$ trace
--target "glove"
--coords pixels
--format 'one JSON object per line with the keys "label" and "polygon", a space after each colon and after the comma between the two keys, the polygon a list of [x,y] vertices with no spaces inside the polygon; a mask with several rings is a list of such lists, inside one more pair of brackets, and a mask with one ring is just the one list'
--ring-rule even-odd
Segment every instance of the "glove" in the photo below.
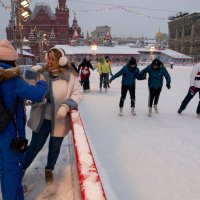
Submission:
{"label": "glove", "polygon": [[69,106],[65,104],[62,104],[60,108],[58,109],[57,113],[56,118],[62,118],[66,116],[69,111]]}
{"label": "glove", "polygon": [[194,95],[196,93],[196,89],[193,85],[192,87],[191,85],[190,90],[191,95]]}
{"label": "glove", "polygon": [[39,80],[45,81],[46,83],[46,80],[43,74],[39,74]]}
{"label": "glove", "polygon": [[110,76],[113,76],[112,72],[110,72]]}
{"label": "glove", "polygon": [[146,79],[147,76],[145,72],[142,76],[144,80],[145,79]]}
{"label": "glove", "polygon": [[169,90],[171,87],[170,83],[167,83],[166,86]]}

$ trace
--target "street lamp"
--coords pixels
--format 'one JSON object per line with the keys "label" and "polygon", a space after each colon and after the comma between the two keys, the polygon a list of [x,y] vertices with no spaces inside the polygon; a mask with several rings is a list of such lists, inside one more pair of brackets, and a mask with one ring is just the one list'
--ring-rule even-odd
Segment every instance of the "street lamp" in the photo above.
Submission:
{"label": "street lamp", "polygon": [[96,54],[98,48],[96,44],[94,44],[90,47],[92,48],[93,55],[97,55]]}
{"label": "street lamp", "polygon": [[45,50],[46,48],[44,47],[48,46],[47,35],[48,34],[44,33],[44,31],[39,31],[37,35],[39,44],[39,51],[40,49],[39,57],[39,61],[42,62],[44,61],[44,55],[46,51]]}
{"label": "street lamp", "polygon": [[12,19],[14,34],[13,36],[14,40],[14,46],[17,48],[15,49],[19,48],[20,54],[20,58],[18,62],[20,62],[21,65],[23,61],[23,42],[22,29],[23,29],[22,25],[21,20],[27,20],[28,16],[29,17],[31,10],[30,12],[29,5],[29,0],[12,0]]}
{"label": "street lamp", "polygon": [[150,60],[152,61],[154,59],[155,55],[154,56],[155,47],[153,46],[151,47],[150,48]]}
{"label": "street lamp", "polygon": [[25,7],[24,8],[29,6],[29,1],[25,0],[23,0],[20,2],[21,6]]}
{"label": "street lamp", "polygon": [[93,58],[94,56],[94,61],[96,61],[96,53],[98,49],[98,47],[95,41],[91,46],[92,52]]}
{"label": "street lamp", "polygon": [[22,20],[26,20],[30,15],[30,11],[31,12],[29,8],[29,0],[19,0],[20,5],[19,12],[19,13],[22,18]]}

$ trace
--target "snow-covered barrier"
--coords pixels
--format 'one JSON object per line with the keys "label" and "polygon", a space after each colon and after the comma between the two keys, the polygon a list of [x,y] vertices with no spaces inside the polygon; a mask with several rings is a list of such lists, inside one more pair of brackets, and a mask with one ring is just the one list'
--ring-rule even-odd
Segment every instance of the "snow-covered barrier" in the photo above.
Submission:
{"label": "snow-covered barrier", "polygon": [[74,148],[77,166],[78,174],[79,179],[81,196],[81,200],[106,200],[106,196],[100,178],[95,162],[89,143],[86,134],[80,115],[79,111],[77,110],[74,110],[70,111],[72,130],[72,135],[74,144]]}

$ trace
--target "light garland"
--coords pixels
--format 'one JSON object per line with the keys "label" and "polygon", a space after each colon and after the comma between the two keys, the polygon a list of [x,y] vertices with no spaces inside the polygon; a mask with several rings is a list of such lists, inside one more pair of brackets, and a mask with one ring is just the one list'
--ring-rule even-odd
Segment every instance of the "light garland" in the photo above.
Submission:
{"label": "light garland", "polygon": [[113,10],[117,10],[120,9],[119,6],[115,7],[117,6],[108,8],[100,9],[96,9],[92,10],[94,9],[90,10],[72,10],[73,13],[79,12],[82,13],[97,12],[105,12]]}
{"label": "light garland", "polygon": [[147,15],[143,13],[137,12],[130,9],[128,9],[122,6],[115,6],[113,7],[101,9],[87,10],[72,10],[73,13],[79,12],[82,13],[97,12],[106,12],[114,10],[120,10],[124,11],[128,13],[137,14],[135,15],[146,17],[150,19],[159,20],[169,20],[166,18],[162,17],[158,17]]}

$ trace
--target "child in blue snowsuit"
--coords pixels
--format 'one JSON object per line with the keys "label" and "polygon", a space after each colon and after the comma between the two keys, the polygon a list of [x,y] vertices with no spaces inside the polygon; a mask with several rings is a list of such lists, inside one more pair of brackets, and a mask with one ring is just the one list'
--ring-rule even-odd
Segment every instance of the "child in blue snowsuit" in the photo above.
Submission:
{"label": "child in blue snowsuit", "polygon": [[[47,86],[45,81],[41,80],[34,86],[30,85],[24,81],[21,77],[14,77],[14,78],[4,81],[0,83],[0,91],[1,99],[5,108],[9,110],[15,120],[13,119],[10,120],[7,126],[4,130],[0,131],[0,170],[1,186],[2,196],[3,200],[24,200],[23,190],[22,185],[22,165],[24,154],[20,151],[14,151],[11,147],[12,140],[15,139],[17,134],[19,139],[25,139],[25,130],[26,118],[24,108],[24,99],[30,100],[33,102],[41,101],[46,93]],[[10,69],[15,67],[15,62],[18,58],[18,55],[11,43],[5,39],[0,42],[0,66],[5,69]]]}
{"label": "child in blue snowsuit", "polygon": [[140,71],[141,76],[145,76],[146,73],[150,74],[149,75],[148,81],[149,93],[149,99],[148,103],[149,109],[148,115],[151,116],[152,114],[152,105],[154,105],[155,112],[158,113],[158,111],[157,106],[161,90],[162,90],[163,82],[163,77],[165,77],[166,81],[166,86],[169,90],[171,86],[170,87],[171,80],[170,76],[168,72],[161,61],[157,58],[155,58],[150,65],[149,65],[144,69]]}
{"label": "child in blue snowsuit", "polygon": [[140,75],[140,71],[138,67],[137,68],[137,63],[134,57],[131,57],[131,58],[127,64],[119,71],[111,77],[110,82],[110,83],[115,79],[121,76],[122,76],[121,95],[120,101],[119,104],[120,111],[119,115],[122,116],[123,110],[124,102],[126,98],[127,93],[129,90],[131,102],[131,114],[134,115],[135,115],[135,86],[136,82],[135,81],[136,79],[141,80],[145,79],[141,76]]}

